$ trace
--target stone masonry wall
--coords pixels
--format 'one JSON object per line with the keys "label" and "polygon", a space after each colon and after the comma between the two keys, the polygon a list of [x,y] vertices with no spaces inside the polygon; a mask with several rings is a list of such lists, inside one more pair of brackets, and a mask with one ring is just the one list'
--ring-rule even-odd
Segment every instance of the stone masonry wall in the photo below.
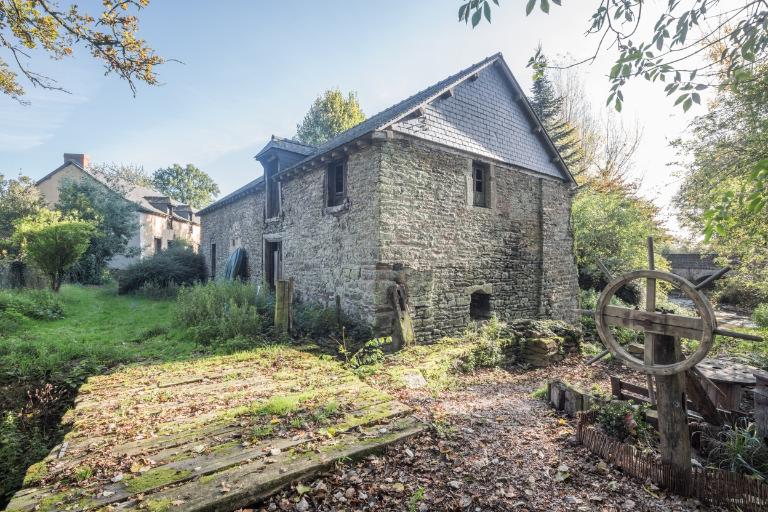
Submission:
{"label": "stone masonry wall", "polygon": [[268,221],[264,232],[279,235],[283,243],[284,276],[294,278],[296,291],[300,299],[335,308],[335,297],[339,294],[343,313],[366,323],[372,323],[374,310],[374,285],[376,263],[378,259],[377,231],[378,201],[376,194],[379,164],[379,150],[372,145],[349,155],[347,159],[347,202],[341,207],[326,208],[325,167],[318,167],[281,184],[282,214],[278,221]]}
{"label": "stone masonry wall", "polygon": [[216,243],[216,277],[222,277],[227,260],[236,247],[243,247],[247,253],[248,274],[251,281],[259,284],[263,279],[263,265],[262,261],[264,220],[264,193],[263,188],[257,192],[247,195],[236,201],[207,213],[201,217],[201,234],[200,251],[204,256],[209,273],[211,269],[211,244]]}
{"label": "stone masonry wall", "polygon": [[544,230],[543,246],[542,307],[544,316],[577,324],[579,316],[576,311],[578,307],[578,275],[573,248],[574,243],[571,222],[571,213],[572,193],[565,183],[549,180],[542,180],[543,193],[542,208]]}
{"label": "stone masonry wall", "polygon": [[365,323],[372,323],[374,315],[374,290],[376,274],[378,201],[376,196],[379,161],[378,148],[368,147],[349,155],[347,162],[347,202],[343,207],[325,208],[325,167],[319,167],[281,183],[282,209],[279,217],[264,221],[264,188],[239,200],[204,214],[201,248],[210,270],[210,250],[212,241],[217,245],[217,276],[222,276],[228,257],[236,246],[243,247],[247,252],[250,279],[255,282],[263,281],[263,240],[282,241],[284,279],[293,278],[297,299],[335,308],[335,297],[339,294],[343,312]]}
{"label": "stone masonry wall", "polygon": [[[382,304],[386,287],[385,273],[389,270],[392,280],[401,267],[415,312],[414,325],[420,342],[460,333],[470,321],[470,301],[472,292],[481,291],[490,294],[491,310],[501,319],[547,316],[559,318],[572,318],[563,308],[574,307],[577,295],[575,266],[569,227],[570,197],[567,192],[568,185],[559,180],[543,178],[512,168],[492,165],[490,208],[472,207],[471,156],[407,137],[385,142],[382,151],[380,190],[382,215],[380,232],[381,246],[382,280],[377,290],[377,303]],[[386,311],[382,309],[376,325],[387,325]]]}
{"label": "stone masonry wall", "polygon": [[298,298],[333,308],[338,294],[345,313],[372,326],[377,334],[390,334],[393,314],[386,293],[396,279],[403,279],[408,286],[418,341],[423,342],[462,332],[469,322],[471,293],[479,291],[490,295],[491,310],[501,319],[548,317],[573,321],[577,304],[576,272],[569,219],[571,198],[568,183],[506,166],[491,165],[490,208],[472,207],[471,155],[406,136],[399,136],[351,154],[347,161],[348,201],[343,207],[325,208],[325,167],[316,168],[281,184],[282,210],[280,217],[264,221],[264,189],[204,215],[201,248],[210,266],[210,243],[217,243],[217,273],[220,277],[232,248],[240,246],[247,250],[250,278],[257,283],[263,279],[263,240],[282,240],[284,277],[294,279]]}

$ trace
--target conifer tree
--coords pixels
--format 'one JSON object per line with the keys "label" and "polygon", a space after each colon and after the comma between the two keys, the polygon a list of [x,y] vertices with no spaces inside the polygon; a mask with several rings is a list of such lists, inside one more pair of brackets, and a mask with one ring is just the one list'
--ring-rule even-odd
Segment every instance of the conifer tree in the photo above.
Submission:
{"label": "conifer tree", "polygon": [[533,109],[541,121],[564,161],[575,175],[579,173],[583,157],[578,130],[565,120],[562,112],[563,100],[557,94],[553,85],[546,72],[547,64],[546,58],[539,49],[536,60],[532,66],[534,70],[530,102]]}

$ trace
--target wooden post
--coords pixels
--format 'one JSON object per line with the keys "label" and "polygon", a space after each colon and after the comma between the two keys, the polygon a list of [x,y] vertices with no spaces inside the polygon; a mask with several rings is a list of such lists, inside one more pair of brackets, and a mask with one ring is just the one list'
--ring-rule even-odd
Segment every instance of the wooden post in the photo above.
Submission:
{"label": "wooden post", "polygon": [[615,376],[610,376],[610,380],[611,392],[612,396],[616,398],[617,400],[621,400],[622,398],[621,386],[621,382],[619,378]]}
{"label": "wooden post", "polygon": [[[671,470],[671,479],[668,483],[675,492],[685,495],[691,482],[691,453],[690,438],[687,420],[685,388],[685,372],[664,376],[656,375],[657,395],[658,424],[661,443],[661,451],[662,463],[668,464]],[[670,364],[680,361],[681,351],[679,338],[665,335],[653,335],[655,362],[661,364]]]}
{"label": "wooden post", "polygon": [[[646,311],[653,313],[656,308],[656,280],[649,277],[646,281]],[[644,349],[644,363],[649,366],[652,366],[654,362],[654,355],[653,351],[654,345],[653,335],[649,332],[645,332]],[[647,254],[649,269],[654,271],[655,267],[655,262],[653,237],[647,237]],[[656,400],[654,386],[654,380],[652,374],[647,374],[646,379],[650,403],[656,405]]]}
{"label": "wooden post", "polygon": [[341,299],[340,295],[337,294],[335,297],[336,311],[336,316],[337,326],[340,331],[342,330],[343,326],[342,318],[341,303]]}
{"label": "wooden post", "polygon": [[292,308],[293,286],[293,279],[288,280],[280,280],[276,283],[275,306],[275,328],[280,333],[289,333],[292,329]]}
{"label": "wooden post", "polygon": [[768,438],[768,372],[762,371],[753,373],[756,379],[756,384],[754,390],[754,412],[756,425],[758,434],[764,438]]}

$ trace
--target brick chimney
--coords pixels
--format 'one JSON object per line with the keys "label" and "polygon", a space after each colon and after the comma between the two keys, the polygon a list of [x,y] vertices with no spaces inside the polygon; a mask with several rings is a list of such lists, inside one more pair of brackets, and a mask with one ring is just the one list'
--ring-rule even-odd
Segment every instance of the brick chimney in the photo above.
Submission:
{"label": "brick chimney", "polygon": [[65,163],[72,162],[78,165],[84,169],[87,169],[89,164],[89,159],[87,154],[64,153],[63,158]]}

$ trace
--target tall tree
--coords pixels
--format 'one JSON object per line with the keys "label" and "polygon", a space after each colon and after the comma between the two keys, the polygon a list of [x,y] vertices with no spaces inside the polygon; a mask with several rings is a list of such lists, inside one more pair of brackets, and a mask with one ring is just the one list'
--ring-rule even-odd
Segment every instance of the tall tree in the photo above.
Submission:
{"label": "tall tree", "polygon": [[107,264],[114,257],[120,255],[131,256],[136,255],[127,248],[130,241],[139,228],[136,214],[137,208],[135,204],[126,200],[118,193],[92,180],[65,180],[60,187],[57,208],[66,216],[86,221],[95,227],[86,250],[70,270],[71,278],[78,282],[89,284],[102,284],[106,276]]}
{"label": "tall tree", "polygon": [[557,94],[554,86],[547,74],[547,59],[538,49],[538,60],[533,66],[534,72],[531,93],[531,106],[538,116],[566,164],[573,169],[579,168],[583,160],[583,155],[577,129],[564,118],[562,97]]}
{"label": "tall tree", "polygon": [[642,136],[642,132],[637,123],[631,124],[625,121],[618,113],[602,108],[595,109],[586,93],[583,76],[577,68],[550,70],[555,91],[562,101],[562,113],[564,121],[578,130],[580,149],[582,157],[579,166],[570,168],[579,183],[590,181],[594,186],[602,187],[623,184],[631,188],[635,186],[631,177],[635,162],[635,158]]}
{"label": "tall tree", "polygon": [[17,222],[15,235],[22,250],[24,258],[30,260],[49,278],[51,288],[54,292],[58,292],[65,276],[70,267],[79,259],[89,246],[91,236],[95,230],[93,225],[89,222],[63,217],[60,212],[43,209],[33,216],[24,218]]}
{"label": "tall tree", "polygon": [[[668,95],[674,95],[676,104],[687,110],[695,103],[701,103],[699,91],[713,85],[719,86],[723,81],[711,63],[703,61],[698,57],[709,48],[721,45],[723,50],[716,55],[716,65],[725,65],[725,82],[729,84],[752,79],[756,67],[768,61],[768,5],[765,0],[742,0],[738,2],[711,0],[652,2],[648,0],[592,0],[595,9],[589,20],[587,34],[596,37],[596,46],[592,54],[571,64],[593,63],[602,52],[616,51],[616,59],[608,74],[611,86],[607,101],[620,111],[624,100],[623,88],[630,80],[639,78],[663,84]],[[493,5],[499,6],[499,0],[459,0],[458,19],[476,27],[483,19],[491,23]],[[563,0],[526,0],[525,5],[526,15],[530,15],[537,7],[547,15],[552,5],[561,6]],[[650,15],[656,19],[649,32],[643,33],[652,24],[642,23]]]}
{"label": "tall tree", "polygon": [[360,107],[356,93],[349,92],[346,99],[338,87],[337,89],[327,90],[315,100],[301,123],[297,125],[297,139],[307,144],[318,146],[329,140],[336,135],[356,125],[365,120],[365,116]]}
{"label": "tall tree", "polygon": [[12,242],[12,237],[15,223],[20,219],[35,214],[44,207],[44,202],[37,188],[29,177],[21,176],[17,179],[7,179],[0,173],[0,258],[16,255],[16,248]]}
{"label": "tall tree", "polygon": [[131,163],[105,163],[99,163],[91,164],[88,170],[92,174],[96,176],[110,188],[114,191],[125,196],[133,187],[152,187],[152,182],[151,177],[147,174],[142,166]]}
{"label": "tall tree", "polygon": [[149,0],[102,0],[100,12],[89,12],[76,4],[61,6],[57,0],[0,0],[0,47],[6,50],[15,69],[11,68],[9,62],[0,57],[0,92],[24,103],[25,88],[19,82],[18,73],[22,74],[33,86],[49,89],[64,90],[55,79],[32,70],[28,65],[32,57],[30,50],[45,54],[55,59],[61,59],[72,55],[75,47],[79,45],[91,53],[92,57],[103,63],[107,73],[114,73],[127,82],[134,95],[138,81],[153,85],[157,83],[157,75],[153,69],[164,61],[138,35],[138,12],[149,5]]}
{"label": "tall tree", "polygon": [[768,210],[765,206],[768,190],[768,66],[762,66],[755,74],[756,79],[720,89],[706,114],[696,117],[692,123],[690,136],[673,142],[681,157],[682,185],[674,200],[682,224],[696,231],[704,229],[707,241],[714,250],[735,267],[730,279],[743,291],[744,296],[750,295],[756,300],[768,301]]}
{"label": "tall tree", "polygon": [[192,164],[181,167],[178,163],[163,169],[159,169],[154,172],[151,179],[151,185],[159,191],[178,201],[196,208],[204,207],[212,201],[220,192],[218,186],[209,175]]}

